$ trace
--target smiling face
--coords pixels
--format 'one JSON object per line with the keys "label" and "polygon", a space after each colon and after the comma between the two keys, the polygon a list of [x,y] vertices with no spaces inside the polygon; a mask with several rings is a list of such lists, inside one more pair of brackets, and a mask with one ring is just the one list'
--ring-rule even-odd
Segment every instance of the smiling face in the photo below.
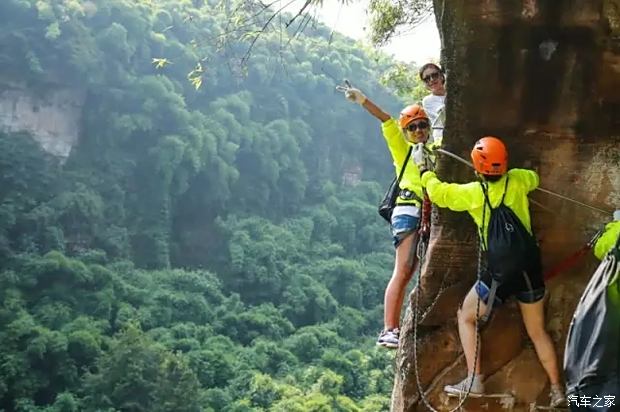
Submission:
{"label": "smiling face", "polygon": [[408,142],[413,144],[420,143],[426,143],[429,137],[430,133],[430,127],[428,119],[423,118],[411,121],[404,129],[405,136]]}
{"label": "smiling face", "polygon": [[426,68],[425,68],[421,75],[426,87],[432,94],[437,95],[445,95],[445,79],[443,75],[438,68],[430,65]]}

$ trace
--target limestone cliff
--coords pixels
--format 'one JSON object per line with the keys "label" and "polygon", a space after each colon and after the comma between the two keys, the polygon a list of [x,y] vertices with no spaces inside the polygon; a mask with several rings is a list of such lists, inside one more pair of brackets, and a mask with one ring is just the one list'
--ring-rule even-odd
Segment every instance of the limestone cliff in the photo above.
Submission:
{"label": "limestone cliff", "polygon": [[84,93],[72,89],[60,88],[49,88],[43,92],[37,93],[24,86],[13,84],[7,85],[3,83],[0,87],[0,131],[7,132],[27,132],[38,142],[45,151],[64,160],[69,156],[72,148],[78,141],[80,121],[84,99]]}
{"label": "limestone cliff", "polygon": [[[448,74],[447,118],[444,143],[447,149],[466,158],[474,141],[484,135],[499,135],[507,142],[512,167],[531,167],[540,171],[542,187],[609,211],[620,206],[620,47],[620,2],[612,0],[434,0],[435,11],[442,40],[442,59]],[[437,209],[434,217],[431,244],[420,287],[422,308],[427,307],[437,294],[439,299],[426,316],[419,330],[418,355],[421,382],[435,408],[445,410],[457,404],[442,393],[443,385],[464,377],[465,369],[456,327],[456,310],[466,291],[472,286],[476,273],[477,243],[474,228],[467,215]],[[498,310],[483,336],[483,365],[488,392],[511,394],[511,398],[470,400],[463,410],[530,410],[531,404],[547,405],[548,382],[521,323],[515,303]],[[558,199],[537,191],[531,197],[546,207],[532,206],[534,226],[541,244],[544,265],[547,269],[580,247],[611,217]],[[578,299],[597,262],[589,255],[581,264],[548,283],[547,326],[556,344],[561,362],[567,329]],[[392,411],[427,410],[419,399],[413,371],[413,344],[411,310],[403,324],[402,346],[396,357],[397,374],[392,399]],[[442,157],[438,175],[447,180],[464,182],[473,178],[471,170],[449,158]]]}

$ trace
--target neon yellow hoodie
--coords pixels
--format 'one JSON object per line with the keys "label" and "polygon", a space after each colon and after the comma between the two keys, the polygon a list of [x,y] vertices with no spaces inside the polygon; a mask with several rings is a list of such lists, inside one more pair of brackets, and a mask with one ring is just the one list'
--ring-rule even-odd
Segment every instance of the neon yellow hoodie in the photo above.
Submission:
{"label": "neon yellow hoodie", "polygon": [[[482,223],[484,201],[484,196],[481,185],[478,181],[464,184],[446,183],[439,180],[434,172],[427,172],[422,177],[422,185],[425,187],[431,201],[441,207],[446,207],[455,211],[467,211],[472,217],[477,226],[480,235]],[[496,182],[488,182],[488,195],[492,208],[498,207],[505,189],[506,174],[509,179],[503,204],[511,208],[527,230],[532,234],[529,208],[528,193],[535,189],[539,183],[539,177],[535,171],[524,169],[511,169]],[[485,213],[485,222],[484,245],[487,241],[488,231],[488,225],[490,217],[490,211],[487,206]]]}
{"label": "neon yellow hoodie", "polygon": [[[394,118],[391,118],[382,124],[382,132],[387,144],[393,160],[395,169],[396,176],[399,175],[408,151],[412,144],[408,143],[402,131],[397,122]],[[418,166],[410,159],[400,182],[399,188],[403,189],[407,189],[415,193],[419,198],[423,198],[422,186]],[[410,204],[421,205],[417,200],[407,200],[399,197],[396,203],[400,205]],[[430,150],[440,146],[442,141],[429,141],[424,145]]]}
{"label": "neon yellow hoodie", "polygon": [[603,259],[605,255],[609,252],[616,243],[620,234],[620,221],[615,221],[607,224],[604,232],[601,236],[596,242],[594,248],[594,253],[597,258],[601,260]]}

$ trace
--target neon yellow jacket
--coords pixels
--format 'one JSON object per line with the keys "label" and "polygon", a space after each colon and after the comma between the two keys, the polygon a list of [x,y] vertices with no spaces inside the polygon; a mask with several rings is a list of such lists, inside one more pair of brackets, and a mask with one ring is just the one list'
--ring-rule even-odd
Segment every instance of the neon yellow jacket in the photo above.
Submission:
{"label": "neon yellow jacket", "polygon": [[[396,120],[391,118],[382,124],[382,132],[386,141],[394,163],[396,176],[399,175],[405,159],[411,145],[406,139]],[[399,188],[403,189],[407,189],[415,193],[419,198],[423,198],[422,186],[418,166],[410,159],[400,182]],[[398,205],[409,204],[413,204],[420,205],[418,201],[412,199],[410,200],[403,199],[399,197],[396,202]],[[424,145],[430,150],[440,146],[441,141],[431,141]]]}
{"label": "neon yellow jacket", "polygon": [[[477,181],[464,184],[448,183],[441,182],[434,172],[427,172],[422,177],[422,185],[425,187],[431,201],[441,207],[446,207],[455,211],[467,211],[472,217],[478,228],[479,233],[482,237],[481,231],[483,212],[483,208],[485,201],[481,185]],[[539,183],[539,177],[535,171],[523,169],[511,169],[506,173],[509,177],[504,204],[512,209],[527,230],[532,234],[529,208],[528,193],[535,189]],[[506,174],[496,182],[488,182],[488,195],[492,208],[498,207],[505,189]],[[484,244],[486,245],[488,233],[488,225],[490,217],[490,211],[487,206],[485,213],[485,223]]]}
{"label": "neon yellow jacket", "polygon": [[614,221],[607,224],[604,232],[599,238],[596,242],[594,248],[594,253],[597,258],[601,260],[603,259],[605,255],[609,252],[616,243],[620,234],[620,221]]}

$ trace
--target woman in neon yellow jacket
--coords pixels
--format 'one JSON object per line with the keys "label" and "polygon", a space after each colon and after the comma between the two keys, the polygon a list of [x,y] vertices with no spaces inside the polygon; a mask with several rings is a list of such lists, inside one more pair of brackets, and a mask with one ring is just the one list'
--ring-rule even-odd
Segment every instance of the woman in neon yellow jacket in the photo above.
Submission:
{"label": "woman in neon yellow jacket", "polygon": [[[418,237],[417,232],[420,221],[423,194],[418,163],[424,163],[427,168],[432,166],[432,160],[421,152],[413,153],[412,149],[415,144],[424,145],[428,153],[441,143],[432,139],[429,119],[422,107],[416,104],[405,107],[400,114],[398,121],[377,106],[357,89],[351,87],[347,81],[346,86],[339,86],[338,90],[343,91],[348,100],[358,103],[381,122],[381,129],[392,157],[397,177],[405,166],[400,185],[400,193],[393,211],[390,224],[395,250],[395,262],[392,276],[386,288],[384,298],[384,326],[377,341],[377,345],[388,348],[397,348],[399,344],[400,316],[407,285],[411,279],[418,263],[415,251]],[[404,164],[411,149],[410,161]]]}
{"label": "woman in neon yellow jacket", "polygon": [[[528,193],[539,185],[539,177],[535,171],[523,169],[507,169],[508,154],[502,141],[494,137],[484,137],[475,144],[472,153],[472,160],[480,181],[465,184],[445,183],[439,180],[434,172],[422,172],[422,184],[432,202],[440,207],[445,207],[455,211],[467,211],[477,225],[483,248],[487,251],[488,230],[491,210],[502,204],[508,207],[528,232],[532,234],[529,210]],[[538,356],[551,381],[551,405],[557,406],[565,402],[554,344],[545,328],[543,299],[545,290],[538,246],[531,236],[533,246],[531,250],[532,254],[521,273],[517,273],[508,280],[498,285],[492,306],[499,305],[512,296],[516,296],[528,334],[533,342]],[[466,393],[470,385],[472,393],[484,393],[483,376],[480,369],[480,356],[475,357],[477,333],[475,326],[476,319],[486,312],[492,281],[491,272],[486,271],[468,293],[457,313],[459,333],[468,369],[468,375],[462,382],[444,387],[446,392],[459,395]],[[480,311],[476,314],[477,303]]]}

